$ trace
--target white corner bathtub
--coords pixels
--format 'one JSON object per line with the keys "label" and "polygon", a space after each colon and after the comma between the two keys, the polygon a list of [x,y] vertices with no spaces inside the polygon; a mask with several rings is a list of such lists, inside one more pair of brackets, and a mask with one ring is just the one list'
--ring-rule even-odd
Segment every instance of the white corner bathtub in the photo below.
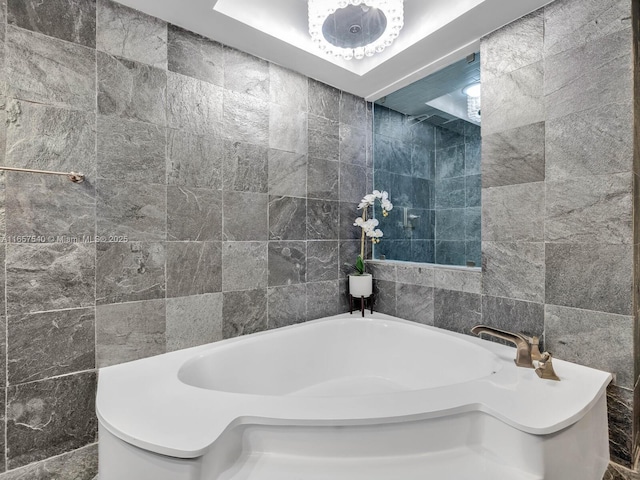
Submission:
{"label": "white corner bathtub", "polygon": [[379,314],[363,317],[345,314],[100,369],[97,400],[100,480],[414,480],[432,478],[445,480],[601,480],[609,461],[605,388],[611,379],[610,374],[554,359],[560,382],[539,379],[533,370],[515,367],[513,348]]}

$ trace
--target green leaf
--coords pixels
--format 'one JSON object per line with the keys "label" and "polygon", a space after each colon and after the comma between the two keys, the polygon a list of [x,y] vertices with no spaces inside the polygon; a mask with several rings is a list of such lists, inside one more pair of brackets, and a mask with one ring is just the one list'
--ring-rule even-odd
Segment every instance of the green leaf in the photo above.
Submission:
{"label": "green leaf", "polygon": [[359,255],[358,254],[355,267],[359,274],[363,274],[364,272],[364,266],[365,268],[364,262],[361,256]]}

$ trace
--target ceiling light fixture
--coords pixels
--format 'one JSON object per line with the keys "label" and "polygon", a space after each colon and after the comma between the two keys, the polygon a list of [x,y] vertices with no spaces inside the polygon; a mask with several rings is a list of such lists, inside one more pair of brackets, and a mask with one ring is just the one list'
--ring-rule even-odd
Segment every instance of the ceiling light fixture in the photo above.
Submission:
{"label": "ceiling light fixture", "polygon": [[403,6],[403,0],[308,0],[309,26],[309,32],[314,43],[321,50],[328,54],[338,56],[346,60],[359,59],[379,53],[392,44],[399,35],[404,23]]}
{"label": "ceiling light fixture", "polygon": [[467,115],[470,120],[480,123],[481,121],[481,84],[477,82],[466,86],[462,91],[463,94],[467,95]]}

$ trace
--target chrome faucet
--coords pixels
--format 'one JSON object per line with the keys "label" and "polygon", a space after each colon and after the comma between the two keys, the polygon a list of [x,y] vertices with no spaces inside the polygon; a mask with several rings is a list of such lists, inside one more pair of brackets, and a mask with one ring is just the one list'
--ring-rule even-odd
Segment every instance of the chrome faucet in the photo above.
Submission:
{"label": "chrome faucet", "polygon": [[507,341],[515,344],[517,350],[515,362],[517,366],[527,368],[535,368],[533,364],[533,360],[540,360],[542,356],[539,350],[539,340],[537,336],[529,337],[520,333],[514,333],[483,325],[477,325],[471,329],[471,333],[479,336],[483,334],[487,334]]}

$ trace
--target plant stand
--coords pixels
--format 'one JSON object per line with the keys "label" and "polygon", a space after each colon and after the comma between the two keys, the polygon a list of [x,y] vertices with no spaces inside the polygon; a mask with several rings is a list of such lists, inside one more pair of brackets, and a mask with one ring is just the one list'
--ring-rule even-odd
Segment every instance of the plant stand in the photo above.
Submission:
{"label": "plant stand", "polygon": [[360,309],[362,316],[363,317],[364,317],[365,307],[365,303],[368,299],[369,303],[369,306],[371,314],[373,313],[373,294],[372,294],[367,297],[362,296],[358,297],[354,297],[354,296],[350,294],[349,296],[350,306],[350,314],[352,314],[353,310],[354,298],[359,298],[360,300]]}

